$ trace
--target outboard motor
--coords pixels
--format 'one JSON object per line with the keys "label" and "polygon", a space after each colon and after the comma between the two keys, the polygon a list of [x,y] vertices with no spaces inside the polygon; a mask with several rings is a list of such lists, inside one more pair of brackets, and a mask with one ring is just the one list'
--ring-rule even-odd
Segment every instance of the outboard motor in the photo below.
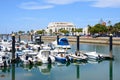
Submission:
{"label": "outboard motor", "polygon": [[4,67],[8,67],[7,66],[6,60],[2,63],[4,63]]}
{"label": "outboard motor", "polygon": [[70,59],[67,55],[66,57],[66,61],[70,62]]}
{"label": "outboard motor", "polygon": [[29,57],[28,60],[30,65],[33,65],[33,62],[31,57]]}
{"label": "outboard motor", "polygon": [[51,64],[52,62],[51,58],[49,56],[48,58],[48,63]]}
{"label": "outboard motor", "polygon": [[2,50],[0,45],[0,52]]}

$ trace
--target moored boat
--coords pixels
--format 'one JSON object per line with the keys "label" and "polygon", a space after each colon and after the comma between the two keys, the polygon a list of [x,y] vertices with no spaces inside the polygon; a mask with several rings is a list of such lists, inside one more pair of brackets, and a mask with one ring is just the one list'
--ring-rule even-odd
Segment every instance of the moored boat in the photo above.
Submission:
{"label": "moored boat", "polygon": [[76,51],[73,55],[73,53],[68,56],[71,56],[73,59],[73,61],[87,61],[88,59],[88,57],[81,52],[79,50],[77,53]]}
{"label": "moored boat", "polygon": [[35,52],[32,50],[23,50],[23,52],[21,56],[20,57],[20,58],[24,65],[25,64],[35,64],[37,61],[37,52]]}
{"label": "moored boat", "polygon": [[96,53],[96,51],[92,51],[94,52],[84,52],[84,54],[88,56],[88,59],[100,60],[103,59],[103,55],[101,54]]}
{"label": "moored boat", "polygon": [[42,62],[43,63],[54,63],[55,62],[55,58],[51,55],[51,51],[49,50],[42,49],[44,50],[40,50],[37,55],[38,60]]}

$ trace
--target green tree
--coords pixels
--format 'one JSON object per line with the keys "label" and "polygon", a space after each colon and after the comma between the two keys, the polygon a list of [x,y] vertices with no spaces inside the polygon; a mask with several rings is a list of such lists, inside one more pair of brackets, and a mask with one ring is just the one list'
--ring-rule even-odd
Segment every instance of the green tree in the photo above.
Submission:
{"label": "green tree", "polygon": [[82,28],[78,28],[77,30],[76,28],[76,32],[79,32],[77,33],[82,32],[83,29]]}
{"label": "green tree", "polygon": [[88,33],[92,34],[92,30],[91,32],[92,29],[92,26],[88,25]]}
{"label": "green tree", "polygon": [[114,23],[112,34],[116,34],[120,32],[120,22],[119,22],[115,24]]}
{"label": "green tree", "polygon": [[26,32],[24,31],[20,31],[22,30],[18,31],[18,34],[24,34]]}
{"label": "green tree", "polygon": [[43,30],[39,30],[35,33],[39,34],[43,34]]}
{"label": "green tree", "polygon": [[108,30],[106,26],[101,24],[97,24],[92,27],[90,26],[89,25],[88,29],[91,35],[92,34],[99,33],[100,34],[107,33]]}
{"label": "green tree", "polygon": [[115,24],[114,27],[116,30],[116,32],[120,31],[120,22],[119,22]]}
{"label": "green tree", "polygon": [[64,35],[69,33],[69,31],[64,29],[59,29],[59,32],[64,34]]}

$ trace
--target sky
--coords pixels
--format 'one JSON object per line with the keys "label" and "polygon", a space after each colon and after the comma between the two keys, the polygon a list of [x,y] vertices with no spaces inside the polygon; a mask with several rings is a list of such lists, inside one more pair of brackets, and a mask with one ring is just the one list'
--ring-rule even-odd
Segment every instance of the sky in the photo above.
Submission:
{"label": "sky", "polygon": [[77,28],[83,28],[88,26],[86,25],[90,25],[92,26],[100,22],[101,19],[107,23],[109,21],[111,21],[112,26],[113,25],[116,23],[120,22],[120,0],[0,0],[0,34],[10,33],[13,32],[17,32],[21,30],[24,31],[29,31],[33,30],[46,29],[49,23],[52,22],[70,22],[74,24]]}

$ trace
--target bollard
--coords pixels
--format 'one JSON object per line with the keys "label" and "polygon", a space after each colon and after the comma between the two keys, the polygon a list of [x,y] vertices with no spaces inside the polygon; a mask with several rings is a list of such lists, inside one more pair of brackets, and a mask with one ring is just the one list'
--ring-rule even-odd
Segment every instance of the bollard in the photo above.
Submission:
{"label": "bollard", "polygon": [[110,53],[110,57],[113,58],[112,53],[112,44],[113,46],[112,41],[112,34],[110,34],[109,39],[109,47]]}
{"label": "bollard", "polygon": [[79,51],[79,35],[77,35],[77,51]]}
{"label": "bollard", "polygon": [[59,45],[59,35],[57,35],[57,45]]}
{"label": "bollard", "polygon": [[12,34],[12,63],[16,62],[15,61],[15,36],[16,35]]}

